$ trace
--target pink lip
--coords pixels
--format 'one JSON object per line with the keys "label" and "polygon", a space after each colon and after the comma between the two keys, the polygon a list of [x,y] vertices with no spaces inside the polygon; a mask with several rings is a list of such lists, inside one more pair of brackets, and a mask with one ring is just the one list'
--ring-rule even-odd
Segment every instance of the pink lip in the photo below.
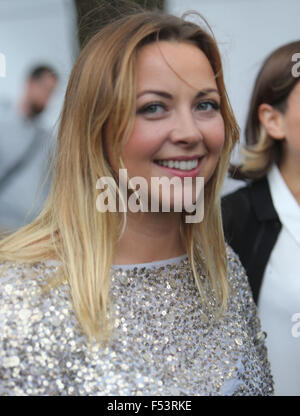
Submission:
{"label": "pink lip", "polygon": [[[157,164],[155,165],[167,171],[173,176],[177,176],[181,178],[188,177],[197,177],[201,166],[201,162],[203,158],[202,156],[198,162],[198,164],[194,169],[187,171],[185,171],[174,168],[170,168]],[[180,158],[162,159],[165,160],[191,160],[195,159],[198,157],[194,157],[192,158]]]}

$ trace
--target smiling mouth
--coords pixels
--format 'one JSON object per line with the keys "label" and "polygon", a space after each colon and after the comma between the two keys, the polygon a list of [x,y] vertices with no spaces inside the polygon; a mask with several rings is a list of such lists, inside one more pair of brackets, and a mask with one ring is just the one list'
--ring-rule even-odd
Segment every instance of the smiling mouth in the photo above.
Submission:
{"label": "smiling mouth", "polygon": [[154,162],[160,166],[169,168],[170,169],[174,169],[182,171],[191,171],[195,169],[198,166],[200,158],[194,158],[196,159],[186,160],[155,160]]}

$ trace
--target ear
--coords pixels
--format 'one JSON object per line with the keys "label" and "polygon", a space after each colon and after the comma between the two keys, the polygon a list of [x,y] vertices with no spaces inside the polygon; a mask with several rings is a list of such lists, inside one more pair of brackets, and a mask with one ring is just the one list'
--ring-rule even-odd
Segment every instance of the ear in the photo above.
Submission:
{"label": "ear", "polygon": [[284,123],[284,115],[269,104],[263,103],[258,108],[258,117],[261,123],[265,128],[268,133],[272,138],[280,140],[285,138]]}

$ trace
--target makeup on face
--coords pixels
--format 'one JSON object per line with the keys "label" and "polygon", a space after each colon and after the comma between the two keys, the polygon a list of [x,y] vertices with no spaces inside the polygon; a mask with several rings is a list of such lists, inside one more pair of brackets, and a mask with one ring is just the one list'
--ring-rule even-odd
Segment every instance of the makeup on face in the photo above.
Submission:
{"label": "makeup on face", "polygon": [[152,177],[166,177],[171,178],[176,176],[182,179],[186,177],[203,177],[205,184],[209,181],[216,167],[224,142],[225,135],[223,118],[220,111],[220,98],[213,70],[205,54],[197,47],[188,43],[170,42],[165,41],[146,45],[139,51],[137,61],[137,104],[136,115],[133,130],[129,139],[123,148],[122,157],[130,177],[141,176],[150,183]]}

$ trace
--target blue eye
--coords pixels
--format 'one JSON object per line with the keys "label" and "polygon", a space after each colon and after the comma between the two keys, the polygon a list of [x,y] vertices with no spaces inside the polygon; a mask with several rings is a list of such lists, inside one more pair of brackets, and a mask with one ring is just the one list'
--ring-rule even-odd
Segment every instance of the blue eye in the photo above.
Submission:
{"label": "blue eye", "polygon": [[197,105],[197,110],[204,111],[204,112],[215,111],[219,110],[220,107],[218,103],[213,101],[204,101],[206,102],[202,102]]}
{"label": "blue eye", "polygon": [[163,105],[158,103],[152,103],[141,108],[138,112],[140,114],[150,114],[148,115],[155,114],[159,114],[163,113],[165,109]]}

